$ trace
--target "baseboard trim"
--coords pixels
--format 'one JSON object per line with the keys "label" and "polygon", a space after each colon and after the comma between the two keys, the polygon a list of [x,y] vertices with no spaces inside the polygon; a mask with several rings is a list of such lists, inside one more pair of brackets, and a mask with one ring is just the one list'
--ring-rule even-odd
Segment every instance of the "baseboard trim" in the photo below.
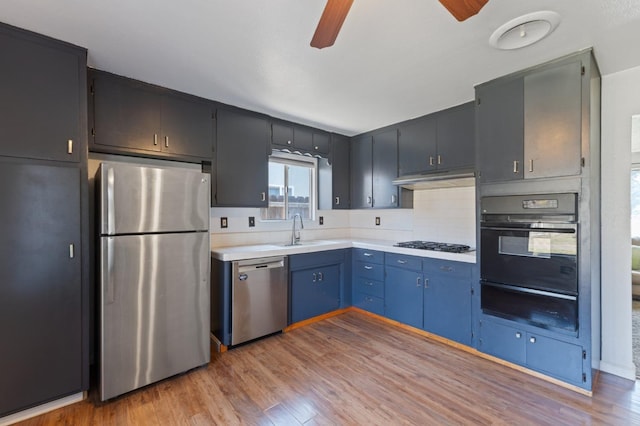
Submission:
{"label": "baseboard trim", "polygon": [[75,394],[53,401],[22,411],[0,418],[0,426],[5,426],[26,420],[69,405],[82,401],[86,398],[86,392],[80,392]]}

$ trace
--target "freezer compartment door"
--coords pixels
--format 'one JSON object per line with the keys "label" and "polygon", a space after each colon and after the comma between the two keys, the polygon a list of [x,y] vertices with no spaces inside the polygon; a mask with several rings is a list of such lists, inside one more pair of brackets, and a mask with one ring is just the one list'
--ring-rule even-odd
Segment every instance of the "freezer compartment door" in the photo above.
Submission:
{"label": "freezer compartment door", "polygon": [[106,235],[160,232],[174,232],[209,229],[210,187],[210,175],[193,169],[152,167],[124,163],[102,162],[98,175],[100,198],[100,214],[101,234]]}
{"label": "freezer compartment door", "polygon": [[210,272],[209,235],[205,231],[197,233],[112,236],[101,237],[101,399],[105,400],[148,384],[207,363],[210,359],[209,325],[210,309]]}

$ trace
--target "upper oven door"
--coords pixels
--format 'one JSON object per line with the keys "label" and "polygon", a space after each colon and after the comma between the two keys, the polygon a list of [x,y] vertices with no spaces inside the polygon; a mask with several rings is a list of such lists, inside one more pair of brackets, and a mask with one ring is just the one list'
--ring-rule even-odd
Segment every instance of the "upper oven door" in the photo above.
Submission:
{"label": "upper oven door", "polygon": [[577,295],[578,284],[577,275],[577,224],[543,224],[537,223],[533,225],[527,224],[501,224],[481,225],[481,278],[485,281],[518,286],[571,295]]}

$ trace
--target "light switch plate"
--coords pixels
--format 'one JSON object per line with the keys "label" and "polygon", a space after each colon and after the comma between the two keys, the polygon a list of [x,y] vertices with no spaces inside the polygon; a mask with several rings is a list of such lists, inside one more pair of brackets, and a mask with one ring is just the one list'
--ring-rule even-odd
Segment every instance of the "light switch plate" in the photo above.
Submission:
{"label": "light switch plate", "polygon": [[378,226],[382,223],[381,222],[380,217],[375,217],[375,225]]}
{"label": "light switch plate", "polygon": [[324,220],[323,216],[319,216],[319,225],[323,225],[324,224]]}

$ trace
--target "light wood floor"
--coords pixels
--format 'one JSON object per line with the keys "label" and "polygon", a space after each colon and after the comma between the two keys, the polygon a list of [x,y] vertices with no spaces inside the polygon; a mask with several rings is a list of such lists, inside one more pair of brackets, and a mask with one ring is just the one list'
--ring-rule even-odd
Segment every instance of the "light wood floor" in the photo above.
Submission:
{"label": "light wood floor", "polygon": [[350,312],[287,333],[266,338],[221,354],[213,353],[211,363],[204,367],[131,393],[104,404],[88,400],[24,422],[29,425],[80,425],[213,424],[298,425],[356,424],[365,425],[509,424],[513,425],[640,424],[640,391],[637,384],[602,373],[592,398],[568,390],[398,328],[357,312]]}

